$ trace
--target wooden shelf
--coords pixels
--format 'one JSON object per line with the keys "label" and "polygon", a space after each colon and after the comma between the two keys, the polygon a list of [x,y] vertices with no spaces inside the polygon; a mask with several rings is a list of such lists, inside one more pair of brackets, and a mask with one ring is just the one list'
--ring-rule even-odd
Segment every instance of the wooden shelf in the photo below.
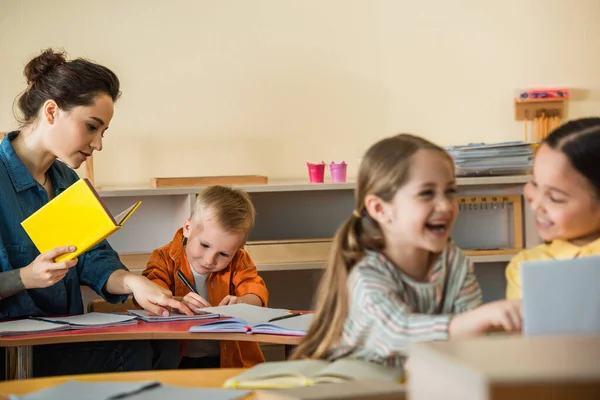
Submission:
{"label": "wooden shelf", "polygon": [[[281,262],[256,262],[257,271],[282,271],[323,269],[325,266],[325,260],[311,261],[294,261]],[[499,249],[497,250],[469,250],[465,251],[466,255],[475,263],[509,262],[521,249]],[[135,254],[118,254],[124,265],[132,272],[140,275],[146,267],[147,262],[151,253],[137,253]]]}
{"label": "wooden shelf", "polygon": [[469,259],[474,263],[492,263],[509,262],[515,256],[511,254],[507,254],[505,255],[493,255],[473,256],[469,256]]}
{"label": "wooden shelf", "polygon": [[537,117],[540,113],[547,113],[558,116],[561,120],[564,116],[565,112],[565,99],[550,99],[552,100],[535,99],[519,100],[515,99],[514,105],[515,115],[515,120],[517,121],[532,120]]}
{"label": "wooden shelf", "polygon": [[509,249],[504,249],[482,250],[469,250],[463,249],[463,250],[467,256],[489,256],[510,255],[514,255],[518,253],[524,249],[518,248],[511,248]]}
{"label": "wooden shelf", "polygon": [[131,272],[140,274],[146,268],[147,262],[150,256],[150,253],[138,253],[134,254],[118,254],[121,261]]}
{"label": "wooden shelf", "polygon": [[297,263],[305,263],[324,262],[328,257],[332,244],[332,238],[316,238],[314,239],[300,239],[280,240],[258,241],[251,241],[247,242],[244,248],[256,264],[263,265]]}
{"label": "wooden shelf", "polygon": [[240,175],[238,176],[215,176],[193,177],[172,177],[152,178],[151,185],[156,188],[167,187],[203,187],[211,185],[245,185],[268,184],[268,177],[260,175]]}
{"label": "wooden shelf", "polygon": [[[249,192],[257,211],[257,224],[251,235],[250,252],[260,275],[265,276],[273,293],[272,304],[277,307],[298,309],[310,307],[316,283],[327,262],[333,234],[350,214],[354,203],[355,178],[351,176],[347,183],[334,183],[326,179],[324,183],[310,184],[307,178],[299,175],[298,179],[270,179],[268,184],[232,186]],[[196,196],[204,187],[152,188],[149,182],[140,186],[101,187],[98,192],[110,211],[118,213],[137,200],[142,200],[142,206],[123,228],[108,238],[110,244],[120,255],[122,261],[132,273],[139,275],[144,271],[151,252],[172,240],[173,234],[189,216],[196,200]],[[521,247],[517,244],[523,237],[523,247],[533,247],[539,243],[539,238],[535,235],[534,218],[528,208],[522,207],[523,221],[518,223],[511,222],[514,208],[511,204],[497,208],[486,206],[479,208],[496,210],[482,216],[481,222],[477,214],[465,211],[466,216],[457,223],[453,238],[466,248]],[[461,177],[457,179],[458,196],[472,198],[501,196],[522,195],[523,185],[532,179],[529,175]],[[519,251],[510,249],[492,253],[470,252],[470,257],[483,277],[482,291],[489,290],[495,296],[505,290],[496,286],[505,284],[495,273]],[[94,291],[85,290],[84,304],[98,297]],[[311,280],[300,285],[295,281],[301,274]],[[481,269],[490,267],[494,270],[489,274]],[[517,232],[513,232],[513,227],[523,227]],[[252,239],[271,239],[266,242]]]}
{"label": "wooden shelf", "polygon": [[[344,190],[354,190],[356,183],[353,179],[343,183],[335,183],[328,181],[316,184],[309,183],[305,180],[275,180],[267,184],[249,185],[233,185],[233,187],[244,190],[249,193],[257,193],[315,191]],[[202,190],[202,187],[153,188],[151,185],[141,185],[139,186],[103,186],[99,188],[98,192],[101,197],[133,197],[161,195],[188,195],[197,193]],[[457,178],[457,184],[459,187],[472,186],[522,185],[532,180],[530,175],[512,175],[510,176],[495,176],[465,177]]]}

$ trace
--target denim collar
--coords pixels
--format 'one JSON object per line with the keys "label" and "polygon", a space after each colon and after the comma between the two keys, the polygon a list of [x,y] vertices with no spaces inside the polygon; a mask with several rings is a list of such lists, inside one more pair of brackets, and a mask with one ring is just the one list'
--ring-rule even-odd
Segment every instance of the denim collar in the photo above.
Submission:
{"label": "denim collar", "polygon": [[[21,192],[36,186],[38,184],[16,153],[11,142],[20,132],[14,131],[7,134],[4,139],[0,142],[0,159],[4,164],[14,187],[17,192]],[[69,186],[63,175],[59,171],[56,164],[61,162],[56,159],[47,172],[53,184],[56,195],[63,191]]]}

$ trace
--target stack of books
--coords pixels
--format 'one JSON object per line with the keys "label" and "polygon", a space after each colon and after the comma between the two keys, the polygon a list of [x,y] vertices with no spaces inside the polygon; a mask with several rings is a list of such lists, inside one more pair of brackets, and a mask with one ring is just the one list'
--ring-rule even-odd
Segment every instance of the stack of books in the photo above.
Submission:
{"label": "stack of books", "polygon": [[519,141],[505,142],[493,144],[472,144],[461,146],[450,146],[445,148],[453,158],[455,164],[457,176],[514,175],[530,174],[533,166],[534,151],[533,147],[530,143]]}

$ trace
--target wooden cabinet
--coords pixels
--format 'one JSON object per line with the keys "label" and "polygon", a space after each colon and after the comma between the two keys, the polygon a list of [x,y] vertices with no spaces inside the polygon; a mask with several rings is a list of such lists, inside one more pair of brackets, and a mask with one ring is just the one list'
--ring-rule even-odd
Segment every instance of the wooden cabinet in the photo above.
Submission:
{"label": "wooden cabinet", "polygon": [[[297,309],[306,309],[312,307],[312,296],[324,265],[331,239],[340,225],[352,212],[354,205],[354,182],[312,184],[301,182],[273,182],[265,185],[235,186],[249,192],[257,212],[256,227],[250,235],[248,245],[250,252],[256,254],[257,269],[267,283],[271,296],[270,306]],[[503,297],[505,288],[504,267],[518,249],[510,251],[517,241],[528,248],[539,243],[533,219],[527,207],[521,205],[520,218],[515,218],[515,210],[508,203],[504,206],[488,201],[486,205],[463,205],[452,233],[453,239],[471,255],[487,301]],[[197,194],[202,188],[156,188],[148,187],[100,188],[99,193],[109,209],[116,213],[139,199],[143,203],[125,226],[108,239],[131,271],[141,273],[151,251],[171,241],[175,232],[189,216]],[[458,178],[459,196],[482,197],[522,195],[523,184],[529,180],[529,176],[509,176],[511,177]],[[96,295],[86,290],[86,301]],[[481,248],[502,250],[480,252]]]}

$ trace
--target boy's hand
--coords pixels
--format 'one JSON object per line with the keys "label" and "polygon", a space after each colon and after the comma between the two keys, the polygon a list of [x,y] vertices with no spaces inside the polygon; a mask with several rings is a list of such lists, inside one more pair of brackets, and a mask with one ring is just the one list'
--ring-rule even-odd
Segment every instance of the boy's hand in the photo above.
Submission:
{"label": "boy's hand", "polygon": [[182,300],[182,302],[186,305],[191,309],[195,309],[207,307],[211,307],[211,304],[205,299],[201,296],[193,292],[190,292],[184,296]]}
{"label": "boy's hand", "polygon": [[219,303],[219,306],[230,305],[239,303],[243,303],[242,299],[236,296],[228,295]]}

